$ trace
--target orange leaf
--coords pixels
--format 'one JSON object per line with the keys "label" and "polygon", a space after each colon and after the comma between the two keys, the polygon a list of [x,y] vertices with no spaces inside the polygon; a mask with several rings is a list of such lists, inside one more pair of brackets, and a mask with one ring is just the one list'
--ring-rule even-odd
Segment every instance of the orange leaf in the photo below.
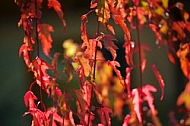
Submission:
{"label": "orange leaf", "polygon": [[56,0],[48,0],[48,6],[49,8],[53,7],[57,14],[61,22],[64,29],[65,32],[66,23],[64,19],[63,18],[64,14],[61,8],[61,4]]}
{"label": "orange leaf", "polygon": [[120,15],[114,15],[114,19],[115,23],[120,25],[120,26],[124,32],[126,36],[128,41],[131,39],[129,30],[125,22],[123,17]]}
{"label": "orange leaf", "polygon": [[190,94],[190,83],[189,81],[186,85],[185,89],[179,96],[177,100],[177,104],[176,102],[177,106],[179,106],[183,104],[184,104],[187,110],[190,110],[190,98],[189,100]]}
{"label": "orange leaf", "polygon": [[39,39],[41,40],[42,44],[43,51],[46,56],[50,57],[49,53],[51,48],[52,48],[52,42],[53,42],[50,32],[53,32],[54,30],[52,26],[47,24],[40,24],[38,25]]}
{"label": "orange leaf", "polygon": [[20,57],[23,52],[23,55],[25,63],[27,66],[28,68],[30,65],[30,61],[31,63],[30,59],[29,54],[28,54],[30,49],[28,47],[26,44],[24,44],[20,47],[19,51],[19,55]]}

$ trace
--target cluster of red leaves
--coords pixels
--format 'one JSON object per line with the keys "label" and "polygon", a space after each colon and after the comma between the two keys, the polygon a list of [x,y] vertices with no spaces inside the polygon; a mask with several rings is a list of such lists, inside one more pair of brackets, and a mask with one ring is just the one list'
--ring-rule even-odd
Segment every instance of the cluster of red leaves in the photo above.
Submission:
{"label": "cluster of red leaves", "polygon": [[[190,48],[189,43],[181,44],[179,50],[176,52],[172,41],[183,40],[187,37],[187,33],[190,32],[189,14],[185,11],[182,3],[178,2],[173,7],[168,7],[168,0],[159,0],[153,1],[149,0],[145,1],[135,0],[130,1],[126,0],[92,0],[90,4],[91,11],[81,16],[81,27],[80,27],[82,43],[80,47],[72,42],[63,45],[65,51],[63,55],[64,72],[68,78],[66,82],[66,89],[63,94],[55,80],[62,77],[57,69],[58,60],[62,53],[55,53],[51,64],[40,58],[39,54],[35,59],[31,59],[30,55],[33,51],[33,44],[39,44],[38,39],[41,41],[42,49],[45,55],[50,58],[50,50],[52,47],[53,40],[50,33],[55,31],[52,26],[48,24],[41,23],[40,19],[42,14],[41,9],[43,0],[31,0],[31,2],[26,3],[21,0],[15,0],[22,12],[20,20],[18,24],[20,27],[22,24],[25,33],[24,42],[19,51],[19,56],[23,55],[24,60],[27,67],[33,74],[35,80],[30,86],[30,90],[24,95],[24,102],[28,110],[24,115],[30,114],[33,118],[32,125],[37,126],[77,125],[96,125],[101,126],[106,125],[111,126],[111,114],[115,114],[110,107],[109,98],[109,93],[116,86],[115,88],[119,87],[122,89],[114,89],[116,90],[113,95],[116,100],[114,108],[120,110],[118,113],[121,115],[122,108],[125,103],[129,106],[131,113],[127,114],[123,122],[123,126],[126,126],[130,124],[138,124],[146,122],[142,116],[143,102],[147,102],[152,117],[156,118],[157,113],[152,92],[156,92],[158,90],[153,86],[147,83],[144,87],[141,83],[139,88],[131,89],[131,75],[134,68],[139,68],[142,75],[147,66],[146,51],[150,51],[149,46],[132,40],[130,33],[131,30],[139,30],[148,24],[155,35],[159,46],[164,45],[168,46],[168,58],[174,63],[175,59],[172,55],[176,53],[181,63],[181,68],[185,76],[190,80]],[[117,68],[121,67],[120,63],[116,61],[118,48],[114,42],[118,40],[114,37],[115,33],[114,27],[109,23],[111,18],[113,19],[113,23],[118,24],[123,31],[124,37],[124,42],[123,47],[125,51],[125,61],[128,66],[125,70],[126,76],[122,76],[121,71]],[[41,98],[39,101],[32,91],[33,84],[37,84],[46,94],[52,98],[54,105],[53,107],[47,110]],[[97,17],[98,25],[94,37],[90,38],[87,33],[88,33],[87,25],[88,21],[88,15],[95,10]],[[61,4],[56,0],[48,0],[48,7],[54,9],[61,21],[63,27],[65,28],[66,24],[63,18],[64,14],[61,9]],[[156,77],[161,88],[162,94],[160,99],[162,100],[164,96],[164,80],[154,64],[152,65],[152,69]],[[180,9],[184,21],[173,21],[170,17],[169,12],[174,7]],[[75,73],[79,79],[79,89],[68,91],[68,85],[72,78]],[[189,91],[188,86],[182,95],[178,98],[177,105],[185,104],[188,109],[189,107],[188,100],[184,99],[184,94]],[[103,48],[104,48],[111,53],[112,60],[106,62],[101,52],[99,52]],[[72,100],[71,94],[75,94],[76,99],[77,112],[70,108],[69,101]],[[119,85],[115,84],[111,85],[113,76],[112,73],[112,69],[116,75],[117,80],[119,80]],[[134,64],[133,59],[135,53],[137,53],[140,58],[139,65]],[[100,22],[107,31],[107,33],[100,32]],[[57,77],[53,77],[48,74],[47,70],[52,70]],[[95,124],[94,121],[98,115],[99,122]],[[119,97],[121,96],[129,101],[127,103]],[[36,21],[36,27],[33,29],[33,22]],[[77,123],[74,119],[75,115],[79,120]],[[130,24],[130,27],[127,26],[127,20]],[[39,104],[43,107],[40,109]]]}

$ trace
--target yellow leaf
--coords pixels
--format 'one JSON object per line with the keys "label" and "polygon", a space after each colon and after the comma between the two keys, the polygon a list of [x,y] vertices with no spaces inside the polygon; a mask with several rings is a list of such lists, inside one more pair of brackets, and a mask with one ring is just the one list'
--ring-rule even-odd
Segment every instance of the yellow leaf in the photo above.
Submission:
{"label": "yellow leaf", "polygon": [[159,16],[160,15],[164,16],[164,9],[161,7],[157,7],[159,8],[155,9],[155,14],[156,12]]}
{"label": "yellow leaf", "polygon": [[166,21],[164,20],[161,21],[162,27],[160,28],[160,32],[164,34],[167,34],[168,30],[168,26]]}
{"label": "yellow leaf", "polygon": [[177,100],[177,105],[179,106],[183,104],[184,104],[187,110],[190,110],[190,97],[189,99],[190,95],[190,83],[189,81],[186,85],[185,89],[179,96]]}
{"label": "yellow leaf", "polygon": [[168,1],[170,0],[162,0],[162,3],[164,8],[168,8]]}

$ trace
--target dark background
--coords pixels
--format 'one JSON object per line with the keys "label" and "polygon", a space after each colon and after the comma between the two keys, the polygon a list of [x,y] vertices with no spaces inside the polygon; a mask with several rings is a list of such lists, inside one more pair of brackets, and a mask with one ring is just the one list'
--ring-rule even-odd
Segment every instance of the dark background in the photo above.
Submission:
{"label": "dark background", "polygon": [[[17,24],[20,18],[20,14],[19,9],[13,0],[1,0],[0,3],[0,72],[0,126],[30,126],[30,116],[22,117],[25,111],[27,111],[26,107],[24,106],[23,97],[29,86],[32,81],[31,74],[27,72],[23,59],[18,57],[18,51],[22,43],[23,37],[23,33],[22,28],[18,28]],[[154,44],[156,40],[153,33],[148,30],[143,31],[140,37],[142,42],[145,42],[150,44],[152,48],[152,52],[148,55],[149,63],[155,63],[157,66],[165,81],[165,96],[162,102],[159,99],[161,92],[159,91],[155,95],[155,99],[156,107],[159,113],[159,117],[163,125],[164,126],[168,126],[168,118],[167,116],[168,112],[175,109],[175,105],[176,99],[179,94],[184,88],[186,81],[182,74],[177,61],[176,65],[171,64],[168,59],[166,53],[166,48],[160,49]],[[80,43],[80,16],[88,11],[90,0],[60,0],[62,4],[65,15],[65,19],[67,23],[67,27],[66,34],[63,34],[60,22],[56,15],[52,10],[48,10],[46,6],[44,6],[44,14],[43,21],[47,23],[52,24],[56,32],[52,34],[54,42],[53,44],[53,48],[51,51],[52,54],[57,51],[62,51],[62,42],[66,39],[71,38]],[[145,70],[145,74],[143,77],[143,81],[146,83],[152,83],[160,90],[158,84],[156,80],[153,76],[151,72]],[[89,31],[90,33],[95,30],[94,25],[95,23],[93,18],[89,16]],[[117,38],[120,41],[116,44],[121,47],[123,40],[122,41],[123,36],[120,36],[121,29],[118,29]],[[122,61],[123,51],[118,49],[118,60]],[[138,86],[137,82],[138,78],[138,74],[137,76],[133,76],[134,82]],[[188,0],[183,0],[186,2],[185,6],[190,7]],[[136,39],[134,32],[134,36],[132,33],[132,38]]]}

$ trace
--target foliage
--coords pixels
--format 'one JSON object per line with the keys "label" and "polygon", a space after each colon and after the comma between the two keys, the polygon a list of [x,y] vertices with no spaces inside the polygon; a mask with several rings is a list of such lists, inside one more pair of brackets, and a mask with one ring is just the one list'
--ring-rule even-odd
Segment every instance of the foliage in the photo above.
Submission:
{"label": "foliage", "polygon": [[[83,125],[96,125],[101,126],[106,125],[110,126],[112,117],[117,117],[122,119],[123,126],[134,125],[153,125],[160,126],[159,118],[157,116],[158,112],[154,104],[153,92],[157,92],[158,89],[149,83],[143,85],[142,76],[144,71],[147,67],[151,67],[154,74],[158,81],[162,92],[160,100],[164,99],[164,90],[165,84],[162,76],[155,64],[147,64],[146,53],[151,50],[150,46],[140,42],[140,31],[145,27],[149,27],[155,35],[157,39],[156,44],[160,47],[166,46],[168,50],[168,57],[172,64],[176,62],[176,56],[178,57],[181,65],[181,69],[184,75],[188,80],[185,90],[181,94],[178,98],[177,103],[178,106],[185,105],[184,107],[189,111],[190,105],[188,98],[189,97],[190,63],[190,45],[187,39],[190,31],[190,21],[188,12],[184,8],[183,3],[178,2],[170,6],[168,0],[92,0],[90,4],[90,11],[81,16],[81,28],[80,26],[82,44],[78,44],[71,40],[67,40],[63,43],[64,53],[58,52],[51,56],[50,52],[53,40],[50,33],[55,31],[52,25],[41,22],[42,12],[41,12],[43,0],[30,0],[26,1],[18,0],[14,1],[20,7],[21,13],[21,18],[17,26],[23,26],[24,34],[24,39],[19,51],[19,56],[22,56],[29,71],[33,73],[34,80],[30,85],[29,89],[24,96],[24,102],[28,110],[24,115],[32,115],[32,126],[60,126],[74,125],[78,126]],[[116,60],[118,47],[115,43],[117,41],[114,25],[118,25],[123,31],[124,40],[123,47],[125,51],[124,57],[127,64],[125,78],[120,71],[121,64]],[[61,4],[56,0],[47,0],[48,7],[54,9],[58,16],[64,29],[66,25],[64,18],[64,14],[61,8]],[[95,13],[97,18],[97,25],[94,29],[94,36],[89,36],[87,27],[88,17],[91,13]],[[140,77],[139,87],[135,88],[131,88],[131,74],[134,69],[139,69]],[[173,122],[172,125],[190,125],[189,116],[185,116],[183,124],[175,118],[175,114],[171,114],[170,121]],[[44,93],[52,99],[52,107],[47,108],[42,98]],[[74,77],[78,77],[78,89],[69,89],[68,87],[71,81]],[[171,14],[172,9],[176,9],[180,12],[182,20],[176,20]],[[105,59],[102,50],[105,49],[113,56],[111,60]],[[33,91],[32,87],[37,84],[40,89],[40,95],[38,98]],[[128,106],[129,110],[128,114],[123,117],[122,113],[124,104]],[[43,52],[51,61],[50,63],[41,57],[40,53],[41,47]],[[130,32],[135,30],[137,34],[137,41],[132,40]],[[134,54],[138,54],[139,59],[139,63],[134,63]],[[63,74],[67,76],[63,84],[59,84],[58,80],[64,78]],[[62,61],[62,72],[58,68],[60,58]],[[76,110],[70,106],[75,101]],[[37,52],[35,58],[31,58],[34,52]],[[60,85],[65,85],[65,89],[60,89]],[[151,117],[153,120],[146,120],[147,117]],[[49,71],[53,71],[53,75],[49,74]],[[100,30],[103,26],[104,30]],[[184,112],[188,115],[188,112]]]}

